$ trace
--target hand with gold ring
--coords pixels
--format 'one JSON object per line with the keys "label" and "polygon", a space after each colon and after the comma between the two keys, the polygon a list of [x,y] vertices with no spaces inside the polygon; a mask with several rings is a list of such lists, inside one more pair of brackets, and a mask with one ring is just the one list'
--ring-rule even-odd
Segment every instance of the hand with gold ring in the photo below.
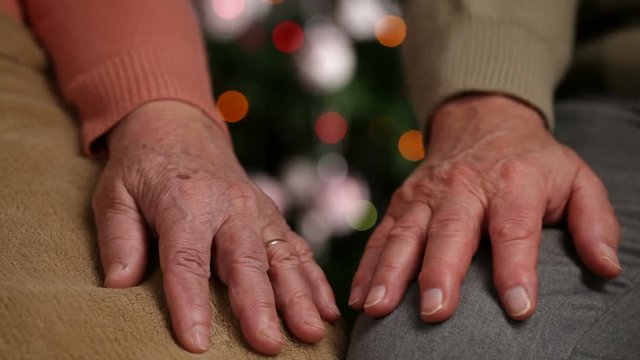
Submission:
{"label": "hand with gold ring", "polygon": [[323,272],[315,261],[309,245],[289,228],[273,202],[248,179],[223,132],[198,110],[180,102],[160,101],[144,105],[118,124],[109,137],[109,158],[94,196],[93,206],[95,213],[102,261],[105,272],[105,286],[119,288],[135,286],[142,280],[147,260],[148,229],[158,235],[160,263],[163,274],[163,285],[173,327],[180,343],[191,352],[203,352],[208,348],[211,323],[209,292],[210,266],[214,265],[216,275],[228,286],[231,306],[238,319],[247,342],[259,352],[272,355],[280,351],[283,341],[277,310],[281,312],[289,329],[300,340],[311,343],[319,342],[326,335],[322,320],[333,322],[340,316],[332,291]]}

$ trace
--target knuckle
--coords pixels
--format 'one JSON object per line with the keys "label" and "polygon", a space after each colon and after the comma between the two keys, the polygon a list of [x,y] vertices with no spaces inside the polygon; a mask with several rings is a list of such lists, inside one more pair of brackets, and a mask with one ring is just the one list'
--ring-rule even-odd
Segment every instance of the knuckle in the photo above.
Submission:
{"label": "knuckle", "polygon": [[394,191],[391,199],[391,203],[406,203],[412,201],[414,197],[415,193],[414,188],[419,184],[413,185],[406,183]]}
{"label": "knuckle", "polygon": [[174,271],[185,271],[198,277],[208,279],[210,276],[210,265],[206,255],[197,249],[185,247],[171,253],[169,257],[169,262],[170,268]]}
{"label": "knuckle", "polygon": [[298,257],[302,265],[303,264],[315,264],[315,257],[313,251],[309,246],[305,244],[305,245],[299,247],[298,252]]}
{"label": "knuckle", "polygon": [[110,187],[108,187],[101,181],[93,194],[92,199],[92,208],[96,211],[100,211],[109,208],[115,199],[115,190]]}
{"label": "knuckle", "polygon": [[296,305],[301,304],[307,303],[312,301],[311,297],[309,293],[306,289],[302,287],[298,287],[285,296],[280,303],[281,307],[285,308],[289,308]]}
{"label": "knuckle", "polygon": [[562,145],[558,148],[562,156],[566,159],[576,162],[580,164],[583,163],[583,162],[577,152],[568,146]]}
{"label": "knuckle", "polygon": [[134,248],[139,247],[133,242],[123,236],[114,234],[106,234],[102,233],[98,235],[99,239],[99,247],[101,252],[110,251],[115,248],[119,248],[125,246],[129,249],[133,247]]}
{"label": "knuckle", "polygon": [[448,258],[438,255],[432,254],[424,264],[423,269],[425,276],[430,276],[428,275],[436,272],[436,270],[442,270],[442,271],[450,269],[457,259],[452,259]]}
{"label": "knuckle", "polygon": [[425,266],[418,275],[418,283],[423,287],[427,285],[432,284],[439,281],[445,273],[444,268],[440,268]]}
{"label": "knuckle", "polygon": [[473,172],[474,172],[472,168],[465,164],[454,164],[448,171],[448,179],[450,184],[452,185],[460,183],[465,183],[474,176]]}
{"label": "knuckle", "polygon": [[415,184],[415,190],[412,191],[413,198],[408,200],[421,200],[426,202],[427,200],[438,196],[442,191],[436,190],[436,186],[432,182],[427,180],[423,180]]}
{"label": "knuckle", "polygon": [[261,254],[256,251],[247,250],[247,251],[238,252],[231,256],[229,266],[232,272],[236,274],[243,273],[247,271],[258,273],[266,273],[268,269],[264,258]]}
{"label": "knuckle", "polygon": [[372,237],[368,242],[365,249],[365,253],[369,253],[376,254],[380,253],[384,250],[385,244],[384,237],[381,235],[376,237]]}
{"label": "knuckle", "polygon": [[445,185],[448,187],[452,187],[462,183],[465,183],[474,177],[475,170],[472,167],[465,163],[457,163],[449,164],[445,163],[431,168],[430,173],[430,177],[433,182]]}
{"label": "knuckle", "polygon": [[110,215],[121,216],[129,218],[132,220],[139,220],[139,213],[138,209],[134,206],[122,201],[116,199],[112,199],[112,200],[106,208],[101,210],[107,214],[105,215]]}
{"label": "knuckle", "polygon": [[257,313],[272,310],[275,306],[273,298],[267,293],[259,291],[256,292],[248,299],[246,292],[241,291],[241,289],[234,286],[229,286],[229,293],[231,300],[231,304],[235,313],[242,317],[254,318]]}
{"label": "knuckle", "polygon": [[437,236],[456,236],[464,234],[464,229],[469,228],[469,220],[465,218],[458,213],[454,212],[449,212],[445,213],[441,213],[435,218],[433,220],[429,226],[428,233],[429,238]]}
{"label": "knuckle", "polygon": [[508,159],[502,161],[498,166],[498,173],[499,179],[505,182],[514,182],[519,181],[518,180],[532,175],[532,166],[525,161],[520,159]]}
{"label": "knuckle", "polygon": [[499,268],[494,271],[493,277],[493,281],[496,286],[506,289],[512,288],[513,286],[530,283],[537,283],[537,274],[535,268],[528,268],[524,265],[517,268],[501,269]]}
{"label": "knuckle", "polygon": [[431,274],[425,269],[424,269],[419,273],[418,278],[418,283],[421,284],[427,284],[429,281],[431,277]]}
{"label": "knuckle", "polygon": [[376,272],[378,273],[385,274],[396,274],[400,273],[404,270],[405,266],[401,263],[396,261],[388,260],[386,261],[382,261],[378,264]]}
{"label": "knuckle", "polygon": [[495,243],[505,243],[532,239],[536,235],[538,228],[542,226],[542,224],[534,224],[533,218],[524,214],[519,216],[516,215],[492,225],[490,230],[492,237],[492,241]]}
{"label": "knuckle", "polygon": [[462,282],[465,275],[460,266],[459,265],[468,263],[470,255],[460,254],[454,258],[448,258],[438,255],[431,255],[427,261],[423,265],[422,269],[418,276],[419,284],[426,284],[436,279],[444,279],[450,277],[455,281]]}
{"label": "knuckle", "polygon": [[425,230],[423,227],[417,224],[398,224],[390,230],[388,235],[390,239],[397,239],[414,244],[421,242],[426,237]]}
{"label": "knuckle", "polygon": [[286,268],[297,268],[300,264],[300,260],[298,256],[290,251],[287,246],[273,246],[271,251],[271,256],[269,262],[269,266],[271,269]]}
{"label": "knuckle", "polygon": [[223,193],[231,208],[235,210],[234,213],[255,213],[258,196],[254,185],[248,181],[241,181],[231,182],[223,187]]}

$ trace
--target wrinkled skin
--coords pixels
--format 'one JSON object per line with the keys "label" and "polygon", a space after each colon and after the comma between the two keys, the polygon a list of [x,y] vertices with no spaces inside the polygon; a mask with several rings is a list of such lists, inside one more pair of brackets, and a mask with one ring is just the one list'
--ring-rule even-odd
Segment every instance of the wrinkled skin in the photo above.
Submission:
{"label": "wrinkled skin", "polygon": [[536,307],[538,289],[536,263],[543,224],[555,224],[566,218],[577,251],[584,264],[596,274],[608,278],[616,277],[621,270],[616,253],[620,237],[620,229],[603,184],[577,154],[554,139],[537,111],[518,101],[495,95],[468,95],[450,101],[440,107],[434,116],[425,160],[395,193],[385,216],[370,238],[353,281],[349,303],[354,308],[376,317],[387,315],[398,305],[411,280],[418,274],[421,297],[421,317],[428,322],[440,322],[452,316],[458,306],[461,285],[483,233],[488,233],[492,245],[494,283],[506,313],[515,320],[524,320],[532,315]]}
{"label": "wrinkled skin", "polygon": [[[173,327],[179,342],[190,352],[203,352],[208,348],[211,323],[209,284],[212,263],[216,274],[228,287],[233,312],[238,317],[245,338],[254,349],[265,354],[276,354],[281,350],[283,340],[277,310],[281,311],[287,325],[293,334],[305,342],[314,343],[324,338],[325,330],[322,320],[335,321],[340,315],[335,303],[334,296],[323,272],[314,260],[308,244],[288,227],[273,202],[251,182],[236,159],[226,134],[199,110],[180,102],[158,101],[144,105],[125,118],[109,135],[109,158],[94,196],[93,202],[106,287],[123,288],[134,286],[142,280],[148,257],[148,243],[157,237],[164,289]],[[274,239],[287,240],[265,247],[265,243]]]}

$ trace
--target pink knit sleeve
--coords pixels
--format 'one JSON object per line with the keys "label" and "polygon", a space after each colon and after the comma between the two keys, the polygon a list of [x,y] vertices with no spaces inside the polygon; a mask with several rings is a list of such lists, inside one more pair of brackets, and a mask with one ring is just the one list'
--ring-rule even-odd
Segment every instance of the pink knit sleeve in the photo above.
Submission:
{"label": "pink knit sleeve", "polygon": [[75,107],[81,119],[84,150],[89,155],[96,155],[102,150],[99,139],[125,116],[146,102],[164,99],[179,100],[199,108],[227,132],[227,128],[215,111],[203,42],[196,17],[188,0],[23,0],[29,24],[47,51],[53,63],[60,88],[65,99]]}

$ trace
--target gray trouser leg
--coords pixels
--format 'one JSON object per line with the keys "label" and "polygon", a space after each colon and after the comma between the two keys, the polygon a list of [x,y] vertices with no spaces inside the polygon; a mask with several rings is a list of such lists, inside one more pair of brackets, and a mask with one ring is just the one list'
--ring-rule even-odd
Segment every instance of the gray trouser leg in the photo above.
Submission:
{"label": "gray trouser leg", "polygon": [[381,319],[374,319],[361,315],[355,325],[348,354],[349,360],[397,359],[640,359],[640,204],[640,106],[610,101],[586,100],[561,102],[557,108],[557,125],[556,134],[559,140],[576,150],[592,167],[606,184],[611,199],[622,226],[622,240],[620,256],[624,271],[622,276],[612,281],[604,281],[594,276],[580,263],[567,232],[562,228],[548,228],[543,231],[538,267],[540,287],[537,313],[527,322],[515,322],[508,319],[499,304],[492,283],[490,247],[485,242],[476,256],[464,284],[458,311],[449,321],[435,325],[426,324],[419,319],[419,293],[417,283],[413,284],[399,307],[390,315]]}

